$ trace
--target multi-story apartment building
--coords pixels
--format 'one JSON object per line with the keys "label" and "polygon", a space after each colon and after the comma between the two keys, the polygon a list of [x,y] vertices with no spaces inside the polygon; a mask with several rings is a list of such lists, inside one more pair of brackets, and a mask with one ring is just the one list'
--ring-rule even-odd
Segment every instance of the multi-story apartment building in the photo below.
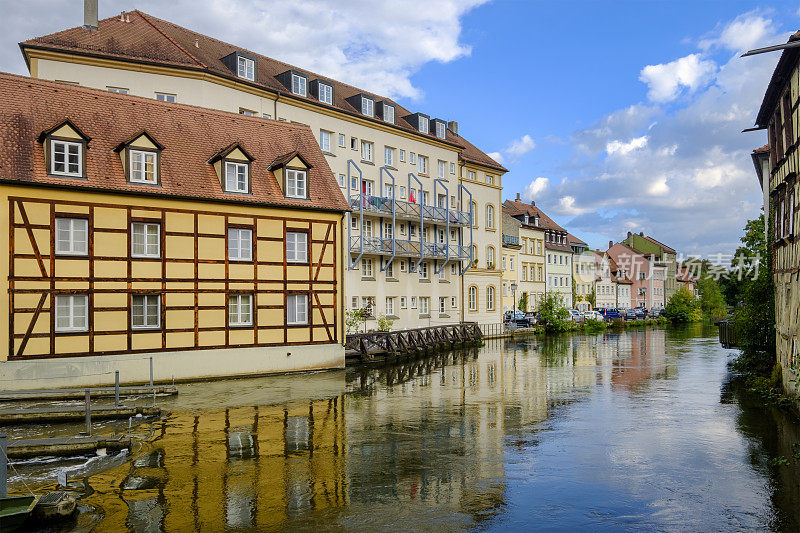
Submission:
{"label": "multi-story apartment building", "polygon": [[754,158],[760,181],[768,196],[764,209],[772,230],[768,240],[771,244],[773,277],[775,288],[776,350],[777,358],[783,369],[783,384],[787,391],[797,393],[798,351],[798,316],[800,312],[800,279],[797,274],[800,267],[800,242],[795,233],[798,207],[797,194],[797,178],[800,167],[798,105],[800,98],[800,49],[796,47],[800,39],[800,32],[795,32],[785,46],[771,47],[767,51],[782,49],[782,54],[770,80],[756,119],[756,126],[768,131],[769,158],[766,162],[758,154]]}
{"label": "multi-story apartment building", "polygon": [[[663,302],[666,303],[677,290],[677,255],[675,250],[668,246],[641,232],[637,234],[628,231],[626,238],[622,242],[633,249],[649,257],[654,257],[657,262],[665,264],[665,272],[663,282]],[[655,288],[660,290],[660,286]]]}
{"label": "multi-story apartment building", "polygon": [[366,328],[375,328],[375,318],[382,314],[395,320],[395,328],[471,320],[500,322],[499,289],[502,277],[496,263],[501,245],[499,222],[501,180],[506,169],[459,135],[457,123],[406,109],[393,100],[223,42],[135,10],[99,22],[96,29],[74,28],[19,44],[33,77],[82,85],[146,97],[170,103],[179,102],[258,117],[263,120],[303,124],[311,128],[351,208],[340,245],[346,252],[346,309],[367,309],[371,315]]}
{"label": "multi-story apartment building", "polygon": [[0,147],[0,193],[6,236],[0,247],[3,257],[2,290],[9,296],[0,312],[0,336],[8,347],[0,356],[0,380],[5,388],[70,387],[113,383],[116,369],[125,381],[147,381],[151,358],[157,379],[184,379],[344,367],[342,276],[345,258],[339,245],[348,205],[309,127],[4,74],[0,74]]}
{"label": "multi-story apartment building", "polygon": [[593,253],[590,252],[587,244],[572,234],[568,233],[567,237],[573,252],[572,262],[573,269],[574,304],[576,309],[583,311],[591,310],[593,307],[591,302],[592,296],[595,291],[595,262]]}
{"label": "multi-story apartment building", "polygon": [[[518,293],[527,303],[527,308],[521,310],[526,311],[538,309],[546,291],[545,252],[544,244],[545,240],[545,229],[541,224],[542,218],[540,213],[526,210],[522,212],[517,208],[510,205],[508,201],[503,206],[503,214],[509,221],[509,225],[517,224],[519,239]],[[524,206],[520,201],[518,193],[515,203]]]}
{"label": "multi-story apartment building", "polygon": [[624,244],[610,241],[609,248],[606,252],[609,256],[619,268],[625,270],[627,276],[631,281],[630,291],[631,307],[636,307],[647,308],[650,302],[650,284],[649,279],[651,274],[650,261],[643,255]]}
{"label": "multi-story apartment building", "polygon": [[633,307],[632,294],[632,288],[633,282],[629,277],[626,269],[620,267],[609,255],[608,257],[611,276],[616,288],[616,304],[617,308],[629,309]]}
{"label": "multi-story apartment building", "polygon": [[556,223],[532,202],[528,203],[521,202],[519,193],[514,201],[505,201],[503,205],[505,211],[511,216],[523,222],[527,220],[529,224],[542,229],[544,234],[544,255],[543,259],[545,284],[544,289],[545,293],[551,292],[560,294],[564,304],[568,307],[572,307],[572,256],[573,250],[567,238],[567,231]]}
{"label": "multi-story apartment building", "polygon": [[[591,252],[594,261],[593,265],[593,269],[595,280],[595,306],[599,308],[615,308],[618,306],[617,301],[617,283],[614,278],[612,272],[612,267],[613,261],[606,253],[598,251]],[[615,271],[616,265],[613,265]]]}
{"label": "multi-story apartment building", "polygon": [[520,238],[520,231],[521,223],[516,219],[510,216],[503,207],[501,212],[502,220],[502,258],[501,262],[502,280],[502,292],[503,312],[512,311],[518,308],[518,297],[522,296],[519,286],[519,253],[521,249]]}

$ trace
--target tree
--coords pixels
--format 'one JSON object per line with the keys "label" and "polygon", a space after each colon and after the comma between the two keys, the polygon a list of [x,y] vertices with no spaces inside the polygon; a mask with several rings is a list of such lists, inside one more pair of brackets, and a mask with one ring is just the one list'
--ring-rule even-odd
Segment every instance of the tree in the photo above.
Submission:
{"label": "tree", "polygon": [[522,293],[521,297],[519,299],[518,305],[518,309],[522,311],[527,311],[528,309],[528,294],[526,293]]}
{"label": "tree", "polygon": [[673,323],[680,323],[695,322],[701,320],[702,316],[698,301],[687,287],[681,287],[676,293],[671,296],[662,314]]}
{"label": "tree", "polygon": [[737,249],[731,262],[731,275],[720,280],[720,287],[728,306],[736,307],[742,303],[748,280],[748,275],[761,269],[769,254],[766,238],[764,215],[762,211],[758,218],[747,221],[744,230],[744,234],[740,239],[742,245]]}
{"label": "tree", "polygon": [[717,281],[711,276],[705,273],[697,280],[697,286],[700,297],[700,307],[704,316],[715,322],[721,320],[725,315],[725,303]]}
{"label": "tree", "polygon": [[592,291],[588,294],[586,298],[592,308],[596,307],[596,292],[594,287],[592,287]]}
{"label": "tree", "polygon": [[561,332],[569,330],[569,312],[564,304],[563,297],[559,294],[550,292],[546,294],[544,299],[539,308],[538,323],[542,325],[547,332]]}
{"label": "tree", "polygon": [[573,307],[577,307],[577,302],[580,301],[578,298],[576,290],[576,285],[574,275],[572,278],[572,297]]}

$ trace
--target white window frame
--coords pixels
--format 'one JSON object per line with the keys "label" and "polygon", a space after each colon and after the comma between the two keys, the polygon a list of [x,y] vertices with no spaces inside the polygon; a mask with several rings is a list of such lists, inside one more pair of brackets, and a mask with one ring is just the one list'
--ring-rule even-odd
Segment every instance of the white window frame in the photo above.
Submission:
{"label": "white window frame", "polygon": [[374,278],[374,265],[372,259],[361,259],[362,266],[361,264],[362,277],[369,278]]}
{"label": "white window frame", "polygon": [[446,125],[442,122],[437,120],[436,125],[436,135],[438,138],[445,139],[446,137]]}
{"label": "white window frame", "polygon": [[394,297],[386,297],[385,300],[385,304],[386,314],[389,315],[394,315]]}
{"label": "white window frame", "polygon": [[[161,237],[160,233],[162,225],[158,222],[132,222],[130,229],[130,241],[131,257],[136,258],[161,258]],[[142,246],[144,251],[140,253],[135,252],[136,242],[137,235],[141,235],[143,238]],[[148,243],[148,239],[151,235],[150,229],[155,229],[156,242],[155,243],[155,251],[152,251],[152,243]]]}
{"label": "white window frame", "polygon": [[[252,228],[234,227],[227,228],[227,252],[229,261],[244,262],[248,262],[253,260],[253,232]],[[243,246],[242,235],[247,235],[247,241],[249,244],[247,247]]]}
{"label": "white window frame", "polygon": [[394,262],[392,261],[386,265],[384,269],[385,277],[390,279],[394,278]]}
{"label": "white window frame", "polygon": [[[50,173],[58,176],[79,177],[83,177],[83,143],[51,139],[50,144]],[[55,167],[56,163],[56,146],[63,146],[63,151],[64,157],[63,161],[64,171],[57,171]],[[69,162],[70,148],[77,148],[77,171],[72,172],[68,169],[75,164]]]}
{"label": "white window frame", "polygon": [[374,148],[374,144],[369,141],[361,140],[361,160],[369,162],[373,162]]}
{"label": "white window frame", "polygon": [[475,312],[478,310],[477,305],[477,287],[473,285],[468,288],[468,301],[469,311]]}
{"label": "white window frame", "polygon": [[425,280],[429,279],[428,266],[427,262],[425,261],[424,261],[420,263],[419,268],[419,278],[421,279],[425,279]]}
{"label": "white window frame", "polygon": [[[286,196],[289,198],[299,198],[303,199],[307,198],[308,191],[307,190],[307,171],[285,168],[286,178]],[[298,186],[302,183],[302,187]]]}
{"label": "white window frame", "polygon": [[170,103],[174,103],[178,100],[176,95],[177,94],[156,92],[155,95],[156,100]]}
{"label": "white window frame", "polygon": [[428,158],[427,156],[419,155],[418,158],[418,170],[419,174],[423,174],[427,175],[429,170]]}
{"label": "white window frame", "polygon": [[[228,298],[228,325],[233,327],[253,326],[253,295],[248,293],[231,293]],[[246,302],[247,314],[243,313],[244,302]]]}
{"label": "white window frame", "polygon": [[[131,328],[136,330],[149,329],[160,329],[161,325],[161,294],[132,294],[131,309]],[[151,303],[151,300],[155,300],[156,306],[155,323],[148,323],[148,308]],[[135,311],[137,307],[137,300],[141,300],[142,316],[143,324],[139,325],[135,325]]]}
{"label": "white window frame", "polygon": [[338,137],[338,146],[344,148],[346,147],[346,138],[345,134],[339,132]]}
{"label": "white window frame", "polygon": [[401,296],[400,299],[400,309],[407,309],[407,300],[406,296]]}
{"label": "white window frame", "polygon": [[[385,122],[394,124],[395,120],[395,109],[393,105],[388,105],[384,104],[383,109],[383,119]],[[387,118],[387,110],[389,116]]]}
{"label": "white window frame", "polygon": [[487,286],[487,311],[494,311],[495,307],[496,297],[495,290],[494,286]]}
{"label": "white window frame", "polygon": [[[237,162],[225,161],[225,188],[226,192],[241,193],[249,193],[249,165]],[[240,187],[239,180],[239,171],[243,169],[244,173],[244,183],[242,187]],[[234,183],[232,183],[230,171],[234,171]]]}
{"label": "white window frame", "polygon": [[129,93],[129,89],[120,87],[108,86],[107,87],[108,92],[120,94],[127,94]]}
{"label": "white window frame", "polygon": [[287,262],[292,263],[308,263],[308,232],[287,231],[286,250]]}
{"label": "white window frame", "polygon": [[426,315],[430,314],[430,297],[421,296],[419,299],[419,315]]}
{"label": "white window frame", "polygon": [[487,204],[486,209],[486,229],[494,229],[494,206],[491,204]]}
{"label": "white window frame", "polygon": [[429,120],[427,117],[419,116],[418,119],[418,124],[419,128],[418,128],[420,132],[425,134],[429,134]]}
{"label": "white window frame", "polygon": [[455,174],[455,164],[451,162],[449,165],[450,165],[450,174]]}
{"label": "white window frame", "polygon": [[331,132],[324,130],[320,130],[320,147],[323,152],[331,153]]}
{"label": "white window frame", "polygon": [[254,81],[255,69],[255,60],[241,56],[237,56],[237,73],[238,77],[252,81]]}
{"label": "white window frame", "polygon": [[399,151],[399,161],[401,162],[405,162],[405,150],[401,149]]}
{"label": "white window frame", "polygon": [[361,111],[364,116],[374,117],[374,109],[375,101],[369,98],[362,96],[361,101]]}
{"label": "white window frame", "polygon": [[320,101],[329,105],[333,104],[332,98],[333,94],[333,88],[331,85],[324,83],[318,83],[319,102]]}
{"label": "white window frame", "polygon": [[386,165],[389,166],[393,166],[394,162],[394,148],[389,147],[385,145],[384,156],[384,160]]}
{"label": "white window frame", "polygon": [[[153,151],[137,150],[131,149],[129,152],[129,178],[131,183],[158,184],[158,153]],[[148,159],[151,159],[152,169],[150,172],[147,171]],[[141,166],[137,171],[136,167],[137,165]],[[150,179],[147,178],[150,174]]]}
{"label": "white window frame", "polygon": [[[57,294],[55,297],[55,332],[77,332],[88,331],[89,318],[88,299],[88,295],[84,294]],[[76,302],[81,302],[84,310],[84,325],[75,326],[75,316]],[[63,302],[68,302],[69,313],[67,317],[70,323],[68,326],[59,326],[59,321],[63,316]]]}
{"label": "white window frame", "polygon": [[307,87],[308,81],[306,77],[298,74],[292,73],[291,76],[291,89],[292,93],[300,96],[307,97]]}
{"label": "white window frame", "polygon": [[445,297],[439,297],[439,313],[441,314],[445,314],[446,312],[446,302],[447,298]]}
{"label": "white window frame", "polygon": [[308,294],[306,293],[287,294],[286,313],[286,321],[287,325],[305,325],[309,323],[308,308]]}
{"label": "white window frame", "polygon": [[[55,237],[56,255],[60,255],[83,256],[88,255],[88,220],[83,218],[57,217],[55,220]],[[78,225],[83,226],[84,238],[80,248],[78,245],[78,240],[75,235],[77,230]],[[59,239],[59,233],[62,231],[68,231],[68,240],[66,241]],[[64,242],[68,243],[66,249],[60,245]]]}
{"label": "white window frame", "polygon": [[437,165],[437,177],[440,178],[444,178],[445,172],[445,162],[441,160],[438,160]]}

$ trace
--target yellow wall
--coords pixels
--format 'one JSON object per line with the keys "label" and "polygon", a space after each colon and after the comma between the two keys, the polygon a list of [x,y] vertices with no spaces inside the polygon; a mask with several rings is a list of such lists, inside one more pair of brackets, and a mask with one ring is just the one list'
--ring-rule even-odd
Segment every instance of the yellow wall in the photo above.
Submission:
{"label": "yellow wall", "polygon": [[[13,297],[0,316],[0,334],[9,348],[0,360],[18,358],[162,351],[243,346],[272,346],[298,344],[342,343],[343,337],[341,310],[341,215],[337,213],[213,203],[0,185],[0,202],[6,222],[13,216],[14,227],[0,245],[8,258],[10,242],[14,253],[14,261],[5,264],[0,289],[7,294],[13,286]],[[88,257],[51,256],[51,213],[73,213],[88,217],[94,244]],[[51,293],[71,290],[90,294],[90,332],[76,334],[56,334],[51,345]],[[148,218],[160,222],[163,246],[161,259],[129,259],[129,219]],[[138,290],[164,294],[162,302],[162,328],[154,331],[131,331],[128,294]],[[226,262],[226,223],[252,225],[256,249],[254,263]],[[227,291],[254,292],[254,328],[227,328]],[[309,266],[284,265],[284,228],[309,230]],[[309,292],[310,326],[285,328],[284,292]],[[9,311],[13,301],[13,330],[9,332]],[[194,230],[196,223],[198,231],[196,256]],[[24,337],[28,337],[23,352],[19,353]],[[36,320],[32,320],[41,301],[41,308]]]}

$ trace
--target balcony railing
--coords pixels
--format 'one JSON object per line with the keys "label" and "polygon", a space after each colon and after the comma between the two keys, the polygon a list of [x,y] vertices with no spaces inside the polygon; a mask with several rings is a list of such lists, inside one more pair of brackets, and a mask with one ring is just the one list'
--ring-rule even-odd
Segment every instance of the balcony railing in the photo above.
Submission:
{"label": "balcony railing", "polygon": [[450,225],[459,226],[468,226],[470,222],[470,216],[469,212],[460,211],[443,207],[431,206],[364,194],[355,194],[350,196],[350,206],[354,212],[358,212],[363,208],[364,212],[386,216],[391,216],[393,202],[395,207],[395,214],[396,218],[419,220],[421,211],[423,219],[439,224],[445,223],[449,220]]}
{"label": "balcony railing", "polygon": [[518,236],[509,235],[503,234],[502,237],[502,245],[518,246],[520,245],[519,238]]}
{"label": "balcony railing", "polygon": [[[392,255],[394,242],[394,255],[402,257],[420,257],[438,259],[444,259],[448,257],[448,247],[449,249],[449,259],[454,260],[468,260],[470,255],[469,246],[430,242],[415,240],[407,240],[373,237],[363,237],[363,253],[369,255]],[[350,236],[350,247],[351,253],[361,253],[362,236]]]}

